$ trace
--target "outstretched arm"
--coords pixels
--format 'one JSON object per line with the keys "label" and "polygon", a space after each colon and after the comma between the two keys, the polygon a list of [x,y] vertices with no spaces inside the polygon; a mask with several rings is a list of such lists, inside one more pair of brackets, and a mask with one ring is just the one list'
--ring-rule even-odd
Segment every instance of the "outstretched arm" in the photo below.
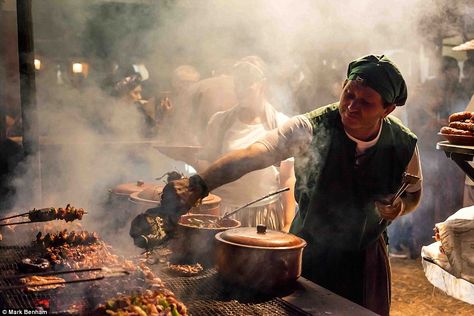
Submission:
{"label": "outstretched arm", "polygon": [[279,162],[280,158],[268,150],[267,147],[260,143],[255,143],[244,149],[233,151],[225,155],[213,163],[203,172],[199,174],[207,185],[209,191],[210,191],[227,183],[232,182],[238,179],[249,172],[265,168]]}
{"label": "outstretched arm", "polygon": [[265,168],[293,156],[307,149],[312,139],[312,130],[310,124],[303,116],[292,118],[280,128],[269,132],[264,138],[256,142],[244,149],[233,151],[226,154],[214,162],[205,170],[196,175],[189,178],[170,182],[164,188],[161,200],[161,205],[166,208],[179,213],[182,213],[188,210],[201,198],[205,196],[211,191],[220,186],[238,179],[249,172]]}

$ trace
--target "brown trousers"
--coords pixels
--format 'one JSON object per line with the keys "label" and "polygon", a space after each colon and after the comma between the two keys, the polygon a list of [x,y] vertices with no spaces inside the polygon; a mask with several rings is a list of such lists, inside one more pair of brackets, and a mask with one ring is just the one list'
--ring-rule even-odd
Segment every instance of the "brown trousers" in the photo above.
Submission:
{"label": "brown trousers", "polygon": [[366,249],[365,254],[363,294],[363,306],[382,316],[389,315],[390,310],[391,292],[391,274],[387,248],[386,243],[381,235],[378,240]]}
{"label": "brown trousers", "polygon": [[390,267],[388,258],[387,247],[381,235],[377,240],[361,251],[339,251],[330,247],[323,248],[313,247],[308,247],[305,251],[303,257],[303,276],[335,293],[371,310],[376,313],[384,316],[389,315],[390,307]]}

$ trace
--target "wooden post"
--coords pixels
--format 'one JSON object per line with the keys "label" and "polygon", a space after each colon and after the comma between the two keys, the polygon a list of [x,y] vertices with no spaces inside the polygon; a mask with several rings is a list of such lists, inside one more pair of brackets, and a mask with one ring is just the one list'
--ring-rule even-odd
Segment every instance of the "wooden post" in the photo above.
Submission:
{"label": "wooden post", "polygon": [[37,109],[34,58],[34,43],[33,30],[32,7],[32,0],[22,0],[17,2],[18,49],[20,78],[20,89],[23,137],[23,144],[25,155],[30,163],[28,164],[31,187],[27,189],[27,193],[31,194],[30,198],[33,203],[41,203],[41,182],[40,161],[39,138],[38,113]]}

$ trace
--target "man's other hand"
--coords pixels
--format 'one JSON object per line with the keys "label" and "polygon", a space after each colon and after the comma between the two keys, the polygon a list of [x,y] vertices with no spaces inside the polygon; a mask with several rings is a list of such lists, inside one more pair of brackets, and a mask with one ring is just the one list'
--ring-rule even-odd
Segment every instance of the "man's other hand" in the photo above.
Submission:
{"label": "man's other hand", "polygon": [[381,218],[384,219],[388,221],[392,221],[399,216],[403,214],[404,208],[404,204],[401,198],[399,196],[391,205],[390,202],[386,200],[379,201],[375,201],[375,205],[378,211]]}

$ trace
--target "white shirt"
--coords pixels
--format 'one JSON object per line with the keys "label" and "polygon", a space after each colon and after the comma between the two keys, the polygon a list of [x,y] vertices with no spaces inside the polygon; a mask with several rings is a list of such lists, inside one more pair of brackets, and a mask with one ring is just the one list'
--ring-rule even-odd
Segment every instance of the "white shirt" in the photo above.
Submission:
{"label": "white shirt", "polygon": [[[266,168],[248,173],[236,181],[226,184],[214,190],[213,193],[221,197],[224,204],[231,207],[239,207],[251,201],[259,198],[280,188],[279,170],[276,166],[271,166]],[[268,131],[264,128],[263,124],[246,124],[237,119],[225,132],[225,136],[222,145],[222,152],[226,153],[235,150],[245,148],[252,144],[258,139],[262,138]],[[280,197],[277,195],[261,201],[252,206],[256,207],[267,204],[277,200]],[[279,127],[290,118],[278,111],[276,118]]]}
{"label": "white shirt", "polygon": [[[292,118],[283,126],[276,131],[273,131],[269,133],[262,139],[258,141],[266,146],[271,151],[277,154],[279,153],[285,156],[289,155],[294,156],[301,150],[308,147],[312,140],[313,136],[313,130],[312,125],[307,117],[303,115],[299,115]],[[413,155],[406,168],[406,172],[419,177],[421,179],[415,184],[410,184],[405,191],[409,192],[415,192],[421,190],[422,184],[422,174],[418,148],[416,145]],[[368,142],[361,141],[349,135],[347,136],[357,144],[356,155],[365,151],[376,144],[379,140],[383,124],[382,124],[376,138]]]}

